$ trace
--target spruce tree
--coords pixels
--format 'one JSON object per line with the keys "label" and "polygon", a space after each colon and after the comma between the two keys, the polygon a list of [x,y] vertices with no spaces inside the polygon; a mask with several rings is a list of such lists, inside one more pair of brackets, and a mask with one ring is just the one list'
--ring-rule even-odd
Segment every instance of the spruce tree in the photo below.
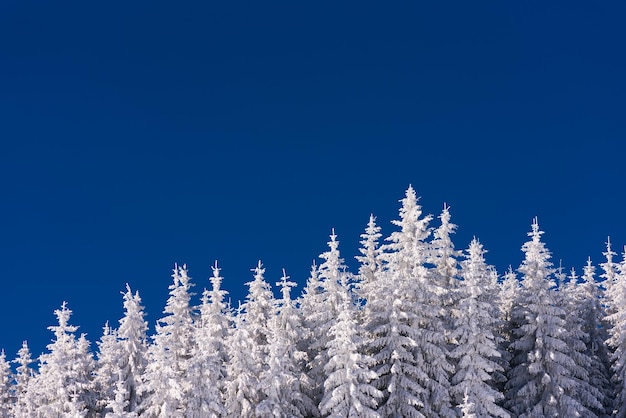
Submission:
{"label": "spruce tree", "polygon": [[13,410],[14,416],[17,418],[24,418],[32,415],[31,403],[27,397],[27,391],[28,385],[35,372],[30,366],[34,361],[31,356],[30,350],[26,341],[24,341],[21,348],[18,350],[17,357],[13,362],[17,364],[15,376],[14,378],[15,382],[13,390],[14,405]]}
{"label": "spruce tree", "polygon": [[276,284],[281,290],[282,298],[277,301],[274,315],[269,322],[268,367],[261,373],[260,385],[265,396],[256,408],[256,416],[261,417],[307,417],[315,407],[310,400],[300,389],[301,378],[304,368],[305,353],[298,350],[298,344],[300,340],[301,321],[290,295],[292,288],[296,286],[295,282],[290,281],[283,268],[283,277]]}
{"label": "spruce tree", "polygon": [[164,311],[165,316],[158,320],[156,326],[156,333],[148,350],[148,361],[139,391],[148,398],[142,401],[140,415],[147,417],[155,417],[170,418],[186,416],[190,389],[188,378],[189,363],[194,350],[193,343],[193,322],[192,309],[190,303],[192,284],[188,275],[187,266],[175,266],[172,276],[174,282],[169,286],[170,292]]}
{"label": "spruce tree", "polygon": [[[625,248],[623,261],[615,266],[614,271],[609,267],[612,261],[609,254],[607,261],[603,266],[606,280],[611,282],[610,286],[607,282],[607,297],[609,306],[608,313],[606,320],[610,324],[608,344],[612,349],[611,359],[612,365],[612,382],[614,386],[614,416],[619,417],[626,417],[626,248]],[[611,253],[609,246],[607,253]]]}
{"label": "spruce tree", "polygon": [[227,356],[224,344],[229,334],[231,318],[224,299],[227,292],[221,289],[221,283],[223,279],[219,274],[220,270],[216,262],[213,268],[213,275],[211,279],[212,289],[203,291],[201,302],[199,310],[200,315],[195,324],[194,332],[195,344],[189,372],[191,384],[190,400],[187,417],[203,417],[212,418],[225,416],[226,412],[223,395]]}
{"label": "spruce tree", "polygon": [[323,384],[327,377],[324,368],[329,361],[327,344],[330,339],[329,331],[337,320],[342,300],[340,283],[345,280],[347,282],[350,276],[339,251],[339,242],[333,228],[328,243],[329,250],[319,255],[323,261],[316,271],[319,290],[309,289],[313,292],[318,292],[315,299],[308,301],[318,303],[314,306],[310,306],[310,310],[305,307],[304,320],[310,334],[308,339],[310,346],[308,350],[309,366],[309,376],[312,381],[312,399],[318,405],[323,395]]}
{"label": "spruce tree", "polygon": [[93,393],[91,382],[94,364],[92,356],[89,350],[89,343],[84,336],[77,340],[75,333],[78,327],[68,324],[72,313],[64,301],[60,310],[54,310],[59,324],[48,328],[54,333],[54,338],[47,348],[48,352],[41,355],[39,359],[39,372],[29,381],[25,396],[28,398],[30,417],[57,418],[68,416],[69,414],[86,417],[95,408],[92,397]]}
{"label": "spruce tree", "polygon": [[259,260],[257,267],[253,269],[254,275],[254,280],[247,283],[249,291],[245,301],[240,308],[235,319],[235,327],[228,341],[229,361],[227,368],[228,379],[226,385],[226,406],[230,417],[256,417],[256,408],[265,398],[260,382],[261,375],[267,369],[269,334],[268,324],[274,312],[274,298],[270,286],[265,280],[264,276],[265,270]]}
{"label": "spruce tree", "polygon": [[564,311],[557,298],[554,277],[554,269],[550,260],[550,253],[541,240],[542,233],[535,218],[532,225],[532,230],[528,235],[532,238],[521,247],[525,257],[518,271],[523,275],[522,287],[512,312],[513,330],[513,341],[510,346],[513,353],[507,386],[506,405],[515,417],[552,417],[592,415],[590,408],[597,407],[597,400],[584,384],[588,379],[587,371],[574,360],[584,350],[584,346],[575,333],[568,329]]}
{"label": "spruce tree", "polygon": [[374,363],[374,359],[362,351],[364,345],[363,332],[356,321],[356,309],[351,300],[347,278],[345,274],[341,279],[339,287],[341,300],[337,321],[330,328],[328,333],[331,338],[327,341],[326,345],[328,360],[324,367],[326,378],[324,382],[324,394],[319,408],[323,416],[336,417],[381,417],[377,410],[378,403],[383,395],[372,383],[378,375],[370,368]]}
{"label": "spruce tree", "polygon": [[12,381],[12,374],[10,364],[6,358],[5,351],[1,349],[0,354],[0,418],[6,418],[13,417],[13,410]]}
{"label": "spruce tree", "polygon": [[490,269],[484,259],[485,250],[478,240],[474,239],[470,244],[466,258],[462,263],[461,275],[463,279],[460,285],[458,303],[458,315],[455,314],[454,329],[450,335],[456,345],[451,355],[456,361],[456,370],[451,380],[452,386],[451,393],[458,406],[469,402],[473,404],[472,412],[481,417],[495,417],[508,418],[510,414],[498,405],[504,396],[496,389],[493,374],[505,371],[498,362],[501,358],[495,332],[500,326],[499,312],[494,309],[493,297],[495,291]]}
{"label": "spruce tree", "polygon": [[145,319],[145,314],[141,298],[138,291],[133,293],[128,283],[123,294],[123,301],[124,315],[119,321],[119,327],[117,331],[117,335],[120,354],[119,360],[120,378],[123,382],[123,388],[117,388],[116,396],[123,396],[119,393],[123,391],[126,404],[125,411],[130,412],[139,411],[142,398],[140,393],[141,381],[148,362],[148,340],[147,335],[148,325]]}

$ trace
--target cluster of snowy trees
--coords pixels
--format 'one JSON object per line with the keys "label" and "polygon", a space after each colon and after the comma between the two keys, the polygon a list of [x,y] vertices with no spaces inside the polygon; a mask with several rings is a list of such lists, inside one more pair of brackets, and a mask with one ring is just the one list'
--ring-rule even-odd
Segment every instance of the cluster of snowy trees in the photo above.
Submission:
{"label": "cluster of snowy trees", "polygon": [[128,287],[123,300],[124,314],[116,329],[108,324],[95,347],[70,324],[71,312],[64,303],[55,313],[59,324],[48,328],[55,335],[46,352],[34,361],[25,342],[12,367],[3,352],[0,356],[0,417],[8,417],[374,417],[626,417],[626,261],[617,262],[609,241],[599,272],[589,260],[580,275],[554,268],[536,220],[522,249],[525,258],[515,273],[512,268],[501,276],[485,260],[486,249],[475,238],[465,251],[456,250],[451,238],[456,229],[445,206],[435,227],[431,216],[424,216],[414,191],[410,186],[402,201],[396,230],[384,239],[372,216],[362,236],[358,272],[350,273],[343,262],[334,230],[319,264],[314,264],[302,294],[295,299],[290,292],[295,285],[285,273],[276,285],[281,297],[275,297],[261,262],[254,269],[246,300],[235,308],[229,305],[217,264],[212,268],[211,289],[202,291],[200,306],[192,306],[192,284],[185,266],[176,266],[164,314],[150,337],[140,296]]}

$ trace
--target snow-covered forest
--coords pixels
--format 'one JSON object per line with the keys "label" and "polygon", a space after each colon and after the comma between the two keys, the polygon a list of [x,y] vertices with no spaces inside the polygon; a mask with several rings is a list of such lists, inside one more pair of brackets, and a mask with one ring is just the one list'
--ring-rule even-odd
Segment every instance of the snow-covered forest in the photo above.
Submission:
{"label": "snow-covered forest", "polygon": [[[414,417],[626,417],[626,261],[618,256],[607,240],[604,262],[595,267],[589,259],[582,271],[555,268],[536,219],[530,227],[521,265],[502,273],[486,263],[484,246],[476,238],[462,251],[453,244],[455,228],[447,206],[437,218],[423,214],[414,190],[408,187],[392,232],[385,238],[372,215],[361,236],[357,271],[348,271],[334,230],[326,250],[313,265],[302,295],[291,294],[295,284],[286,273],[275,284],[267,278],[261,261],[252,271],[246,299],[238,305],[231,304],[216,262],[209,290],[196,290],[185,266],[175,266],[163,315],[150,336],[140,295],[128,286],[123,296],[123,315],[119,322],[106,324],[99,342],[91,342],[77,332],[67,303],[54,312],[58,322],[49,328],[53,339],[41,356],[33,356],[26,342],[12,360],[5,351],[0,354],[0,417]],[[201,296],[199,307],[192,304],[194,294]]]}

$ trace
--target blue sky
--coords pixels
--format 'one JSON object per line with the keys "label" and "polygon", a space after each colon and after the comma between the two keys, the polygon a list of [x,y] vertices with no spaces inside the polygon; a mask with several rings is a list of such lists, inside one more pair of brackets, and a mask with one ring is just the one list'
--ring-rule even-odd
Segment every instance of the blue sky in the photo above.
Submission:
{"label": "blue sky", "polygon": [[95,343],[106,320],[116,324],[122,313],[121,292],[127,282],[143,296],[151,328],[164,307],[173,263],[187,263],[199,294],[209,283],[210,267],[217,258],[233,301],[242,298],[258,259],[266,265],[268,282],[276,282],[283,268],[302,285],[313,259],[325,250],[331,227],[336,228],[344,257],[351,265],[370,212],[376,215],[387,236],[405,189],[412,183],[426,212],[437,216],[446,201],[459,228],[453,241],[461,249],[476,235],[489,251],[486,260],[502,271],[510,264],[517,268],[532,218],[537,215],[548,247],[566,267],[582,268],[588,255],[598,264],[608,234],[619,252],[626,241],[624,211],[625,92],[624,2],[312,2],[212,2],[114,1],[110,2],[6,0],[0,2],[0,69],[0,255],[3,289],[0,310],[0,345],[11,359],[25,338],[38,356],[53,335],[45,328],[54,323],[53,311],[65,300],[74,312],[72,320]]}

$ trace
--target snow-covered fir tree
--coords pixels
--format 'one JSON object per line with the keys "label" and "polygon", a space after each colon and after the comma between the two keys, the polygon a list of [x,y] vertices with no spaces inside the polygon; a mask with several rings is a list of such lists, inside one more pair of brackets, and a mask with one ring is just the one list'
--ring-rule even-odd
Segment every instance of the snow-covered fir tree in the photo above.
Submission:
{"label": "snow-covered fir tree", "polygon": [[611,413],[613,393],[612,394],[609,354],[605,343],[608,337],[606,325],[604,321],[605,315],[602,287],[595,279],[595,269],[589,257],[583,269],[582,282],[574,290],[573,300],[576,305],[569,316],[580,318],[582,331],[584,332],[585,354],[590,359],[590,365],[588,369],[589,377],[589,384],[600,391],[603,408],[596,414],[603,416]]}
{"label": "snow-covered fir tree", "polygon": [[271,289],[264,276],[265,271],[260,261],[254,270],[254,280],[247,283],[249,291],[245,301],[240,308],[235,320],[235,327],[228,341],[229,361],[227,368],[226,397],[226,406],[230,417],[256,417],[256,407],[266,398],[260,383],[261,374],[267,369],[268,360],[269,322],[273,315],[275,302]]}
{"label": "snow-covered fir tree", "polygon": [[614,410],[613,415],[617,417],[626,417],[626,247],[624,251],[623,261],[615,266],[613,271],[610,246],[609,242],[606,254],[607,258],[607,262],[602,265],[605,272],[604,276],[607,282],[608,315],[605,320],[610,324],[609,333],[609,338],[607,342],[612,349],[611,360],[612,364],[611,368],[613,373],[612,378],[615,389],[614,400]]}
{"label": "snow-covered fir tree", "polygon": [[13,417],[13,408],[12,383],[11,385],[12,375],[10,364],[6,357],[5,351],[1,349],[0,354],[0,417],[5,418]]}
{"label": "snow-covered fir tree", "polygon": [[97,393],[97,409],[99,413],[104,414],[107,412],[106,408],[109,403],[114,400],[117,384],[120,379],[120,351],[117,339],[117,330],[110,328],[108,321],[103,328],[103,334],[97,344],[98,347],[94,381],[94,387]]}
{"label": "snow-covered fir tree", "polygon": [[276,285],[281,289],[282,298],[277,301],[275,313],[269,323],[268,365],[261,375],[260,383],[265,397],[256,408],[256,416],[261,417],[301,417],[310,416],[316,409],[311,400],[301,390],[300,385],[306,359],[306,354],[298,349],[301,329],[301,321],[291,296],[291,289],[296,286],[295,282],[290,281],[283,268],[283,275]]}
{"label": "snow-covered fir tree", "polygon": [[200,315],[196,322],[194,338],[196,342],[190,364],[189,375],[192,383],[189,406],[187,413],[187,417],[203,417],[212,418],[224,416],[226,412],[223,396],[227,357],[226,349],[224,343],[229,334],[231,318],[225,299],[227,292],[221,289],[222,278],[216,261],[213,267],[213,275],[210,279],[212,286],[211,290],[204,289],[199,310]]}
{"label": "snow-covered fir tree", "polygon": [[72,415],[86,417],[95,410],[94,393],[91,380],[94,366],[93,357],[89,350],[89,343],[83,336],[77,340],[75,333],[78,327],[68,324],[72,313],[64,301],[60,310],[54,310],[59,324],[48,328],[54,333],[54,340],[47,346],[48,352],[41,355],[39,359],[39,373],[29,380],[25,395],[28,399],[28,413],[31,417],[44,418],[58,418]]}
{"label": "snow-covered fir tree", "polygon": [[140,392],[141,380],[148,363],[148,341],[147,337],[148,325],[145,319],[144,307],[138,291],[133,292],[127,283],[126,290],[123,294],[123,303],[124,315],[119,321],[119,327],[117,331],[119,350],[118,364],[120,368],[119,379],[124,383],[122,388],[116,387],[116,396],[123,396],[119,393],[123,392],[124,399],[127,403],[124,411],[131,412],[139,411],[142,398]]}
{"label": "snow-covered fir tree", "polygon": [[481,417],[497,417],[506,418],[510,416],[498,403],[505,397],[496,389],[493,374],[505,371],[498,361],[501,357],[495,333],[499,328],[501,322],[498,311],[494,309],[493,297],[496,292],[491,275],[491,270],[484,260],[485,251],[479,241],[475,239],[470,244],[466,258],[462,263],[461,275],[463,279],[460,285],[459,296],[457,304],[458,314],[454,316],[454,329],[450,335],[456,345],[450,356],[456,359],[456,370],[451,380],[452,385],[451,392],[457,405],[472,403],[472,412]]}
{"label": "snow-covered fir tree", "polygon": [[[319,344],[317,343],[320,317],[317,313],[320,305],[322,306],[325,295],[319,275],[319,269],[315,261],[313,261],[308,279],[301,295],[297,302],[297,304],[302,323],[302,328],[300,334],[299,350],[306,354],[306,362],[300,385],[302,392],[310,399],[315,406],[310,416],[319,416],[319,411],[317,411],[317,406],[321,400],[323,393],[323,385],[318,380],[311,377],[315,374],[311,372],[316,364],[312,361],[319,352]],[[316,372],[319,376],[319,368],[316,368]]]}
{"label": "snow-covered fir tree", "polygon": [[421,217],[422,213],[414,190],[410,186],[401,202],[400,219],[391,222],[401,229],[389,235],[388,244],[382,245],[384,266],[377,280],[379,297],[367,302],[370,306],[367,328],[371,336],[368,347],[376,362],[376,371],[379,376],[375,385],[385,394],[379,412],[384,416],[403,416],[408,417],[431,416],[454,416],[449,391],[449,377],[453,367],[450,363],[446,337],[442,321],[443,305],[436,283],[425,264],[430,254],[430,245],[426,241],[430,233],[429,224],[431,216]]}
{"label": "snow-covered fir tree", "polygon": [[147,397],[142,403],[140,412],[141,416],[165,418],[185,417],[187,413],[187,404],[190,400],[189,396],[192,382],[188,380],[189,363],[194,351],[192,309],[190,302],[192,284],[188,275],[187,266],[175,266],[172,276],[174,282],[169,286],[170,292],[164,311],[165,316],[158,320],[156,326],[156,333],[148,351],[148,361],[139,391]]}
{"label": "snow-covered fir tree", "polygon": [[16,418],[28,417],[31,411],[28,408],[28,400],[26,396],[28,384],[34,374],[34,370],[30,366],[34,361],[32,358],[30,350],[27,341],[24,341],[21,348],[18,350],[17,357],[13,362],[13,363],[17,364],[14,377],[13,398],[14,402],[13,409],[13,413]]}
{"label": "snow-covered fir tree", "polygon": [[339,284],[341,301],[337,320],[328,331],[330,338],[326,344],[328,360],[323,369],[327,377],[324,382],[324,395],[320,403],[320,410],[323,416],[334,417],[364,417],[381,417],[377,410],[378,403],[384,394],[371,383],[377,378],[377,374],[371,368],[374,364],[374,359],[362,351],[364,347],[363,333],[356,319],[356,309],[351,300],[350,291],[346,275],[343,275]]}
{"label": "snow-covered fir tree", "polygon": [[525,257],[519,269],[523,277],[522,286],[512,312],[513,330],[513,340],[509,347],[513,353],[507,386],[506,405],[514,416],[531,417],[594,416],[591,410],[601,406],[597,399],[596,393],[589,393],[588,374],[584,366],[576,361],[585,348],[581,340],[577,340],[576,333],[568,329],[564,310],[557,299],[554,277],[554,270],[550,261],[550,253],[541,240],[542,233],[535,218],[529,235],[531,239],[522,246]]}
{"label": "snow-covered fir tree", "polygon": [[379,241],[382,235],[381,229],[376,223],[376,218],[371,214],[367,226],[363,234],[361,234],[361,238],[359,251],[361,255],[355,257],[359,264],[358,274],[356,277],[355,290],[359,298],[359,303],[364,303],[373,298],[376,292],[376,277],[382,268],[382,263],[380,245]]}
{"label": "snow-covered fir tree", "polygon": [[309,311],[304,312],[304,320],[308,329],[310,345],[308,352],[309,362],[309,375],[313,388],[311,397],[316,404],[320,404],[323,394],[323,386],[327,376],[324,367],[328,362],[329,358],[327,345],[331,338],[329,333],[332,326],[336,323],[342,302],[342,296],[341,283],[345,281],[347,283],[350,277],[339,250],[339,242],[333,228],[328,243],[329,250],[319,255],[323,261],[319,267],[316,280],[319,280],[319,296],[316,300],[317,304]]}

